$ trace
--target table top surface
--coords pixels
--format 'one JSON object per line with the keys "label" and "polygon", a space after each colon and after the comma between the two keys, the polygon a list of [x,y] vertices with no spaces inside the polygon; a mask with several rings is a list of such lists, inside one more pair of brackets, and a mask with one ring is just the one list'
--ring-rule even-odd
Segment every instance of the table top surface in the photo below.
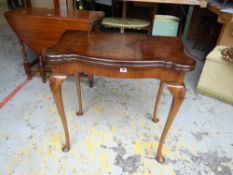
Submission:
{"label": "table top surface", "polygon": [[96,24],[100,23],[105,13],[96,11],[75,10],[68,14],[55,13],[53,9],[39,8],[29,8],[27,9],[18,9],[9,11],[4,14],[9,24],[20,40],[31,49],[41,56],[42,50],[57,43],[60,37],[65,31],[69,29],[76,30],[82,30],[89,31],[94,29]]}
{"label": "table top surface", "polygon": [[192,71],[195,67],[195,62],[196,61],[184,54],[183,49],[182,40],[177,37],[158,37],[139,34],[125,34],[113,33],[91,32],[68,30],[61,37],[58,43],[52,47],[48,48],[43,51],[43,56],[46,61],[50,63],[72,62],[79,61],[95,64],[107,66],[116,66],[139,67],[165,67],[170,68],[175,70],[186,71]]}
{"label": "table top surface", "polygon": [[30,16],[38,17],[55,18],[68,18],[72,20],[73,19],[77,21],[78,20],[88,20],[93,21],[97,19],[102,18],[104,15],[104,13],[100,11],[79,10],[70,11],[68,14],[67,10],[61,10],[57,12],[53,9],[43,8],[26,8],[24,9],[17,9],[6,12],[6,15],[11,15]]}

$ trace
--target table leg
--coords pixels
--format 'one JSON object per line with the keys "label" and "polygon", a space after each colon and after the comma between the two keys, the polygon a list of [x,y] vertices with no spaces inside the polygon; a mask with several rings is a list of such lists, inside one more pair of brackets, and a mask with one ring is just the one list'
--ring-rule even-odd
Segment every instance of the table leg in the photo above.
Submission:
{"label": "table leg", "polygon": [[31,66],[28,58],[27,55],[24,43],[20,40],[21,49],[21,53],[23,58],[24,69],[26,74],[27,74],[28,79],[31,80],[32,78],[31,70]]}
{"label": "table leg", "polygon": [[93,86],[93,74],[88,74],[89,86],[91,89]]}
{"label": "table leg", "polygon": [[157,112],[161,97],[164,87],[165,83],[164,82],[160,82],[159,88],[155,104],[153,116],[152,121],[156,123],[159,122],[159,119],[157,115]]}
{"label": "table leg", "polygon": [[62,97],[61,86],[63,82],[66,78],[66,76],[51,75],[49,79],[49,82],[50,88],[54,97],[55,102],[61,119],[65,135],[66,142],[62,149],[64,152],[68,152],[70,149],[70,142],[68,128],[65,113],[63,103]]}
{"label": "table leg", "polygon": [[169,130],[178,111],[184,99],[186,91],[186,89],[184,85],[179,85],[169,84],[167,85],[169,90],[173,96],[173,99],[168,117],[163,130],[160,140],[157,152],[157,156],[156,158],[158,162],[163,163],[165,159],[164,158],[162,155],[161,151],[166,137]]}
{"label": "table leg", "polygon": [[40,55],[39,60],[39,67],[40,75],[42,79],[43,83],[46,83],[46,78],[45,65],[43,64],[45,64],[42,57]]}
{"label": "table leg", "polygon": [[[127,8],[127,2],[126,1],[122,1],[123,5],[122,6],[122,19],[125,23],[126,22]],[[125,30],[124,31],[124,27],[121,27],[120,29],[120,33],[123,34]]]}
{"label": "table leg", "polygon": [[185,26],[184,27],[184,31],[182,37],[184,45],[186,43],[187,35],[190,25],[193,11],[194,7],[195,6],[189,6],[188,11],[186,18]]}
{"label": "table leg", "polygon": [[82,73],[75,73],[75,76],[76,88],[78,99],[79,110],[77,110],[79,111],[75,114],[79,116],[83,115],[82,104],[81,91],[80,78],[80,74]]}

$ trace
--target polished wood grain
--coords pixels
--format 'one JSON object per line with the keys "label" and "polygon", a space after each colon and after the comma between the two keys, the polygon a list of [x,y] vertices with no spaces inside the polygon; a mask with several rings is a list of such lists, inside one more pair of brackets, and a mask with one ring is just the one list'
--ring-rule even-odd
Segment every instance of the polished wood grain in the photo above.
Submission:
{"label": "polished wood grain", "polygon": [[[176,115],[184,99],[186,90],[184,82],[185,73],[194,69],[195,67],[195,60],[192,59],[184,54],[182,42],[179,38],[146,36],[133,34],[112,34],[96,32],[66,31],[57,44],[43,51],[43,59],[51,65],[52,71],[51,79],[53,79],[58,76],[76,75],[76,80],[77,92],[79,104],[79,109],[78,114],[83,114],[81,93],[80,76],[80,72],[102,76],[117,78],[157,78],[161,80],[152,120],[158,121],[157,114],[157,110],[164,86],[166,85],[173,96],[173,99],[169,114],[159,142],[156,159],[160,162],[164,162],[164,159],[162,155],[162,148],[166,137]],[[62,104],[61,98],[55,98],[56,104]],[[62,111],[63,105],[57,105],[59,111]],[[68,138],[65,133],[66,143],[68,143]],[[61,84],[56,83],[60,87]],[[64,116],[62,112],[62,119]],[[62,127],[66,126],[64,123]]]}
{"label": "polished wood grain", "polygon": [[41,55],[43,49],[53,45],[57,43],[59,38],[66,30],[70,29],[87,31],[91,31],[95,26],[96,28],[97,23],[101,21],[105,13],[101,12],[91,11],[77,10],[72,13],[67,13],[67,11],[61,11],[57,15],[53,9],[33,8],[27,9],[19,9],[6,12],[5,16],[9,24],[21,41],[38,54]]}
{"label": "polished wood grain", "polygon": [[[18,37],[22,45],[25,45],[34,51],[39,55],[42,55],[42,50],[57,43],[60,37],[66,30],[70,29],[86,31],[98,30],[99,25],[100,26],[102,18],[104,17],[104,13],[96,11],[74,10],[70,11],[62,10],[57,10],[41,8],[28,8],[26,9],[18,9],[9,11],[4,14],[9,24]],[[23,51],[25,70],[29,77],[29,79],[31,78],[32,66],[28,60],[25,51]],[[24,49],[24,46],[21,47]]]}
{"label": "polished wood grain", "polygon": [[159,37],[143,35],[138,35],[132,34],[124,35],[116,33],[104,33],[100,32],[96,33],[90,32],[75,31],[69,30],[71,31],[66,31],[60,40],[56,45],[51,48],[46,50],[46,55],[49,59],[46,61],[51,62],[67,62],[82,61],[88,63],[98,64],[101,66],[105,66],[105,65],[114,67],[125,66],[132,68],[141,67],[151,68],[152,67],[164,67],[171,68],[171,70],[176,70],[189,71],[195,68],[195,61],[191,59],[183,53],[183,47],[181,39],[176,37]]}

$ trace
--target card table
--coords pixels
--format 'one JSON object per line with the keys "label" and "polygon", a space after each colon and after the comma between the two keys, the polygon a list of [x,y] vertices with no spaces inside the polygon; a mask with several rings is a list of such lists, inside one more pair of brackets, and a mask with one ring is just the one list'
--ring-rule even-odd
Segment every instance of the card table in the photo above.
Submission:
{"label": "card table", "polygon": [[184,81],[185,73],[195,69],[195,61],[184,53],[183,43],[181,39],[177,37],[158,37],[139,34],[126,34],[112,33],[92,32],[68,30],[61,37],[58,43],[53,46],[43,50],[43,60],[51,65],[52,73],[49,79],[49,84],[63,125],[66,141],[66,142],[62,150],[66,152],[70,150],[70,142],[68,129],[62,98],[61,86],[67,76],[75,76],[79,108],[77,115],[83,115],[80,80],[80,75],[82,72],[95,75],[107,77],[118,78],[136,79],[145,78],[154,78],[161,80],[152,118],[152,121],[158,122],[157,111],[164,86],[166,85],[173,97],[173,98],[169,113],[163,130],[160,139],[156,158],[158,162],[164,162],[164,158],[161,151],[167,134],[180,107],[185,97],[186,91]]}

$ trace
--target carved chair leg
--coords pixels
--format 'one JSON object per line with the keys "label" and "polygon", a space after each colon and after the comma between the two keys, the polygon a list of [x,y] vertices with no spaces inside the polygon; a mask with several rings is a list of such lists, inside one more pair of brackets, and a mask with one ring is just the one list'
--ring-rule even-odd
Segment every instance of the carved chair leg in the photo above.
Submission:
{"label": "carved chair leg", "polygon": [[79,111],[75,114],[79,116],[83,115],[82,104],[81,92],[80,77],[80,73],[76,73],[75,76],[76,88],[78,99],[79,110],[77,110]]}
{"label": "carved chair leg", "polygon": [[153,116],[152,121],[156,123],[157,121],[158,123],[159,119],[157,115],[157,112],[161,97],[164,87],[165,83],[164,82],[160,82],[159,88],[155,104]]}
{"label": "carved chair leg", "polygon": [[62,97],[61,86],[63,82],[66,78],[66,76],[61,76],[51,75],[49,79],[49,82],[50,88],[54,97],[55,102],[61,119],[65,135],[66,142],[62,149],[64,152],[68,152],[70,149],[70,142],[68,128],[65,113],[63,103]]}
{"label": "carved chair leg", "polygon": [[42,79],[43,83],[46,83],[46,74],[44,64],[43,58],[40,56],[39,59],[39,64],[40,68],[39,66],[40,75]]}
{"label": "carved chair leg", "polygon": [[88,74],[89,86],[91,89],[93,86],[93,74]]}
{"label": "carved chair leg", "polygon": [[169,130],[178,111],[183,101],[185,96],[186,90],[184,85],[173,85],[169,84],[167,85],[169,90],[173,96],[173,99],[169,114],[162,133],[159,144],[157,152],[157,156],[156,158],[158,162],[163,163],[165,159],[164,158],[162,155],[161,151],[166,137]]}

